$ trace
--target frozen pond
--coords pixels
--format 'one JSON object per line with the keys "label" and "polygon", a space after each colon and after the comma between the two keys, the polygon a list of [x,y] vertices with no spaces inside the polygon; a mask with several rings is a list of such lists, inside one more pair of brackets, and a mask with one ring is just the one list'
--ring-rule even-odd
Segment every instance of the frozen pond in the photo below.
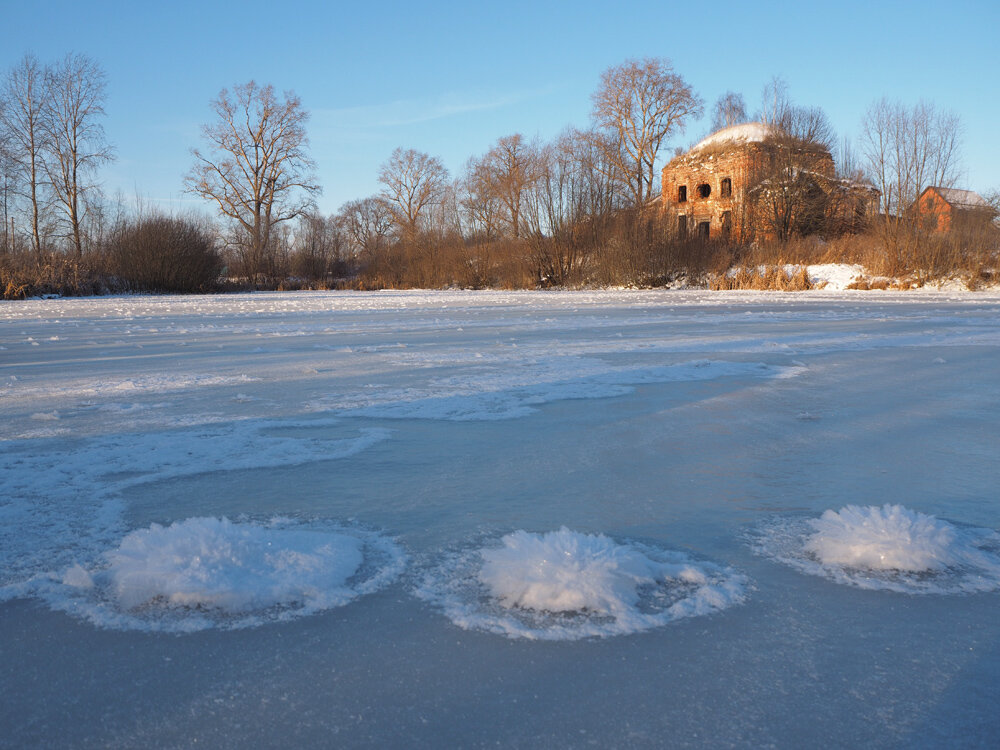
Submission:
{"label": "frozen pond", "polygon": [[75,299],[0,303],[0,747],[105,747],[273,746],[500,747],[995,747],[1000,729],[1000,305],[999,294],[621,292],[561,293],[447,292],[297,293],[202,297]]}

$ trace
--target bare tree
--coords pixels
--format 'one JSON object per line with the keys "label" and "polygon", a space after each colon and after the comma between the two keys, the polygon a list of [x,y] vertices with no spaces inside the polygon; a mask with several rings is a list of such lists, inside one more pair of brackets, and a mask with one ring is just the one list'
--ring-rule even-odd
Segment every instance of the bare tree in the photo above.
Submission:
{"label": "bare tree", "polygon": [[541,228],[544,233],[554,236],[564,233],[579,232],[585,224],[607,215],[616,207],[615,198],[618,192],[609,176],[609,165],[603,162],[603,152],[595,147],[593,134],[568,128],[540,152],[539,167],[539,178],[533,189],[541,215]]}
{"label": "bare tree", "polygon": [[860,157],[852,140],[845,135],[839,143],[835,160],[838,177],[856,182],[863,182],[866,178],[865,170]]}
{"label": "bare tree", "polygon": [[488,240],[495,238],[499,233],[501,206],[499,198],[496,194],[491,174],[480,158],[472,157],[467,161],[464,174],[457,187],[460,204],[472,234],[481,236]]}
{"label": "bare tree", "polygon": [[786,99],[775,114],[777,118],[754,165],[747,189],[748,203],[746,207],[752,215],[752,225],[781,242],[786,241],[795,235],[805,235],[823,231],[828,202],[827,193],[821,186],[834,176],[829,147],[833,140],[833,131],[824,112],[818,108],[792,106]]}
{"label": "bare tree", "polygon": [[878,224],[882,234],[890,272],[897,272],[909,261],[915,249],[916,240],[914,217],[909,209],[927,186],[952,187],[956,181],[958,172],[958,156],[961,126],[958,116],[949,112],[938,112],[932,104],[921,102],[912,107],[883,98],[870,106],[864,118],[861,141],[865,164],[869,174],[881,192],[881,216]]}
{"label": "bare tree", "polygon": [[825,112],[819,107],[788,106],[777,126],[785,135],[802,143],[818,145],[824,148],[828,151],[832,151],[836,141],[835,132]]}
{"label": "bare tree", "polygon": [[529,190],[539,177],[539,149],[537,145],[526,141],[520,133],[500,138],[494,146],[483,156],[478,165],[478,170],[486,183],[490,194],[499,203],[503,223],[507,225],[510,235],[516,238],[521,236],[525,227],[522,215],[525,208]]}
{"label": "bare tree", "polygon": [[405,236],[411,240],[417,235],[419,222],[429,209],[443,200],[448,184],[448,172],[439,159],[412,149],[397,148],[380,168],[378,179],[385,186],[382,192],[383,197],[390,203],[398,225]]}
{"label": "bare tree", "polygon": [[767,124],[779,126],[784,120],[791,105],[788,96],[788,83],[779,76],[773,76],[763,87],[761,95],[761,107],[755,119]]}
{"label": "bare tree", "polygon": [[43,163],[45,136],[42,124],[47,95],[44,69],[33,55],[27,54],[8,72],[4,81],[1,98],[5,104],[0,109],[0,129],[5,133],[14,182],[24,190],[29,204],[32,248],[36,255],[41,256],[41,215],[43,182],[45,171]]}
{"label": "bare tree", "polygon": [[96,186],[87,180],[100,165],[113,159],[113,151],[106,141],[100,119],[104,115],[105,87],[105,73],[95,61],[85,55],[71,54],[47,71],[47,105],[43,110],[43,125],[50,157],[45,163],[50,185],[57,201],[63,210],[69,227],[69,234],[77,258],[83,255],[83,239],[81,230],[87,195]]}
{"label": "bare tree", "polygon": [[959,142],[962,124],[957,116],[948,112],[938,112],[932,104],[921,102],[911,108],[884,98],[869,107],[863,123],[862,141],[865,160],[882,194],[884,213],[900,214],[911,205],[928,185],[952,187],[957,179]]}
{"label": "bare tree", "polygon": [[300,217],[296,228],[292,259],[292,273],[298,276],[316,280],[325,280],[328,275],[343,276],[347,267],[348,237],[342,216],[324,216],[317,211]]}
{"label": "bare tree", "polygon": [[[13,210],[18,178],[16,164],[11,152],[11,136],[4,128],[0,128],[0,217],[3,223],[2,235],[3,241],[0,253],[7,253],[12,251],[14,247]],[[3,123],[3,110],[6,105],[5,101],[0,97],[0,123]]]}
{"label": "bare tree", "polygon": [[193,150],[196,163],[184,179],[187,191],[213,202],[222,214],[232,220],[238,228],[250,272],[256,277],[266,277],[274,273],[274,251],[272,236],[276,228],[310,211],[314,206],[313,197],[321,191],[313,176],[314,163],[308,154],[308,140],[305,126],[309,116],[296,95],[288,91],[279,99],[271,85],[261,86],[251,81],[234,87],[233,92],[223,89],[211,105],[217,119],[201,129],[208,144],[208,151]]}
{"label": "bare tree", "polygon": [[621,65],[610,68],[602,74],[600,87],[593,95],[593,117],[601,137],[596,141],[605,153],[605,157],[617,172],[622,183],[627,186],[636,207],[644,206],[654,194],[654,164],[664,139],[682,130],[687,118],[700,116],[703,111],[702,101],[682,78],[674,72],[670,61],[662,58],[647,58],[641,61],[629,59]]}
{"label": "bare tree", "polygon": [[394,222],[392,209],[386,200],[380,196],[371,196],[366,198],[349,202],[342,207],[340,212],[348,231],[355,242],[359,252],[371,255],[377,255],[387,247]]}
{"label": "bare tree", "polygon": [[459,195],[458,182],[450,180],[443,187],[440,200],[429,207],[426,219],[422,221],[426,229],[440,237],[445,237],[449,236],[454,239],[461,239],[463,229]]}
{"label": "bare tree", "polygon": [[730,126],[747,122],[748,118],[745,101],[742,94],[729,91],[719,97],[714,106],[712,124],[711,128],[713,132]]}

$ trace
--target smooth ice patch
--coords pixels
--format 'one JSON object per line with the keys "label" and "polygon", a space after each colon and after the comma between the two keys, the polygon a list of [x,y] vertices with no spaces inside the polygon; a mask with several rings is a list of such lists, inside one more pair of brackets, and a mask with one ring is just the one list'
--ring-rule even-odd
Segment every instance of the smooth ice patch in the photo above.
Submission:
{"label": "smooth ice patch", "polygon": [[743,601],[747,584],[745,577],[729,569],[702,561],[695,561],[684,553],[656,548],[635,542],[619,543],[606,536],[573,532],[565,528],[544,534],[516,531],[501,538],[500,543],[454,552],[429,571],[416,595],[441,607],[454,624],[467,629],[478,629],[513,637],[547,640],[567,640],[641,632],[680,618],[714,612]]}
{"label": "smooth ice patch", "polygon": [[805,572],[863,588],[890,590],[908,593],[966,593],[1000,589],[1000,536],[988,529],[961,527],[902,506],[886,504],[880,507],[848,505],[838,511],[826,510],[819,519],[778,519],[767,522],[751,533],[751,543],[758,553],[771,557]]}
{"label": "smooth ice patch", "polygon": [[298,523],[284,518],[262,523],[234,523],[225,518],[191,518],[165,526],[157,524],[128,533],[116,548],[104,553],[99,564],[90,570],[76,563],[44,592],[51,604],[105,627],[178,632],[189,632],[212,627],[239,628],[311,614],[342,605],[397,578],[405,563],[405,555],[392,540],[362,529],[319,523]]}
{"label": "smooth ice patch", "polygon": [[361,396],[344,399],[321,399],[312,406],[318,410],[341,409],[358,416],[386,419],[426,419],[456,421],[490,421],[520,418],[535,413],[539,406],[558,401],[609,398],[631,394],[637,385],[714,380],[726,378],[785,379],[796,377],[806,371],[805,366],[779,366],[756,362],[696,360],[668,365],[641,367],[615,367],[599,359],[573,356],[546,357],[515,363],[504,361],[499,369],[476,367],[452,376],[435,380],[425,389],[416,388],[381,394],[385,402],[356,407],[366,398]]}

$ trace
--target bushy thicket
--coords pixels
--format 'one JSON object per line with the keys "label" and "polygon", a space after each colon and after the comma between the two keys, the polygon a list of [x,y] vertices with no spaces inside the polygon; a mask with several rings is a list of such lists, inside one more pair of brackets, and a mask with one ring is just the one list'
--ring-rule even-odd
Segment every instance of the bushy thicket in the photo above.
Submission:
{"label": "bushy thicket", "polygon": [[100,265],[98,257],[79,259],[59,254],[47,253],[41,256],[25,253],[0,253],[0,297],[7,300],[47,295],[74,296],[106,294],[110,291],[105,274],[95,264]]}
{"label": "bushy thicket", "polygon": [[[750,244],[671,237],[657,216],[640,216],[624,213],[601,222],[601,227],[578,227],[575,231],[551,237],[476,239],[423,237],[417,245],[396,242],[374,255],[359,255],[351,272],[339,285],[358,289],[443,287],[521,289],[560,287],[662,287],[683,283],[714,288],[767,288],[791,290],[809,288],[804,278],[782,278],[775,268],[831,263],[857,264],[873,277],[890,276],[909,280],[911,287],[946,277],[963,278],[971,288],[993,280],[1000,265],[1000,231],[991,226],[972,232],[922,236],[902,263],[888,251],[877,229],[829,238],[814,236]],[[763,273],[751,273],[748,269],[768,269]]]}
{"label": "bushy thicket", "polygon": [[53,250],[45,250],[41,253],[9,252],[0,254],[0,294],[6,299],[18,299],[49,294],[75,296],[127,292],[192,293],[216,291],[222,289],[222,260],[212,228],[205,223],[195,219],[155,215],[119,221],[102,242],[96,243],[80,257]]}
{"label": "bushy thicket", "polygon": [[202,292],[215,290],[223,264],[213,234],[209,228],[192,219],[155,215],[124,222],[116,232],[106,252],[106,270],[122,290],[138,292]]}
{"label": "bushy thicket", "polygon": [[76,295],[115,292],[204,292],[243,289],[349,289],[420,288],[521,289],[601,287],[658,287],[685,284],[718,289],[738,288],[791,290],[809,288],[806,276],[782,273],[782,267],[830,263],[850,263],[862,266],[870,277],[861,286],[908,288],[946,277],[963,278],[971,289],[997,282],[1000,265],[1000,230],[991,224],[963,227],[949,233],[926,233],[915,227],[905,245],[888,246],[878,224],[861,233],[825,238],[818,235],[751,244],[676,238],[658,212],[621,211],[570,225],[551,235],[534,233],[526,237],[465,236],[457,232],[425,232],[409,238],[388,238],[367,250],[344,244],[334,231],[290,234],[275,256],[276,275],[263,283],[240,275],[240,257],[235,253],[219,249],[212,227],[196,219],[154,216],[119,222],[102,245],[79,259],[63,254],[0,253],[0,291],[7,300],[45,294]]}

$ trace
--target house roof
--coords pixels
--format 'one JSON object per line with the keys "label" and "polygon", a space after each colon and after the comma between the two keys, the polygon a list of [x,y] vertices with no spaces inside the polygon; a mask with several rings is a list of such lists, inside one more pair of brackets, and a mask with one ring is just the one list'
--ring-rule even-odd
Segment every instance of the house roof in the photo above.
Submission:
{"label": "house roof", "polygon": [[955,208],[962,209],[991,209],[990,204],[981,196],[977,193],[973,191],[932,186],[926,190],[934,190],[946,201]]}

